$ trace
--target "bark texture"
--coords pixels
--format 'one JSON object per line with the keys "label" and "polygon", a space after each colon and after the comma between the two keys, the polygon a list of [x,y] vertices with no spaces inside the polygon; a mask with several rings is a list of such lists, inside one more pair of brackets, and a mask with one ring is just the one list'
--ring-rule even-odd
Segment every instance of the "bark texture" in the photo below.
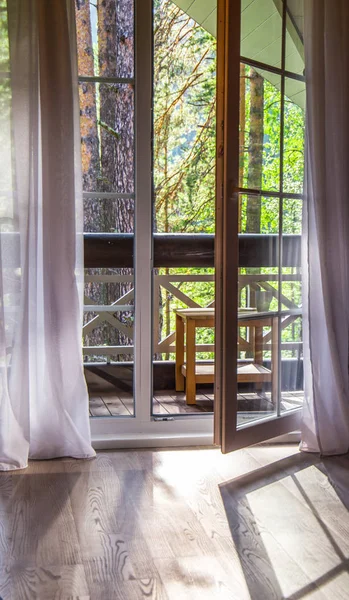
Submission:
{"label": "bark texture", "polygon": [[[264,118],[263,119],[264,97],[264,91],[263,78],[253,69],[251,69],[250,78],[250,123],[249,146],[249,154],[247,184],[248,188],[260,190],[262,186],[263,152]],[[260,197],[254,196],[249,196],[247,202],[247,212],[246,233],[256,233],[260,232],[261,215],[261,202]]]}

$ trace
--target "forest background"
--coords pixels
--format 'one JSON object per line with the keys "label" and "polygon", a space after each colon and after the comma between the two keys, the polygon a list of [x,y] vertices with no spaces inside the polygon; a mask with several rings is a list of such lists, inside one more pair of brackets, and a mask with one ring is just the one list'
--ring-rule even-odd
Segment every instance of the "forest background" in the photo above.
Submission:
{"label": "forest background", "polygon": [[[216,79],[216,39],[183,12],[170,0],[154,0],[154,87],[153,122],[154,232],[214,234],[215,227]],[[132,0],[76,0],[76,10],[79,74],[84,80],[79,84],[83,186],[88,195],[84,204],[84,231],[91,232],[134,233],[134,87],[131,81],[134,75],[134,20]],[[267,73],[259,73],[251,67],[240,65],[240,185],[249,189],[279,192],[281,171],[283,191],[302,194],[304,154],[304,111],[285,96],[283,162],[280,166],[281,91],[267,80]],[[245,194],[241,196],[239,216],[241,233],[278,234],[280,222],[279,199],[271,197]],[[94,328],[95,313],[85,313],[86,331],[84,345],[131,345],[133,335],[133,312],[119,311]],[[88,275],[122,275],[130,281],[112,283],[86,283],[86,303],[111,304],[118,298],[125,297],[125,301],[132,297],[132,269],[89,269]],[[185,306],[172,294],[164,289],[153,301],[160,304],[160,337],[168,336],[173,328],[173,309]],[[286,198],[283,202],[282,234],[301,234],[302,200]],[[214,299],[213,282],[184,283],[176,286],[201,306],[209,305]],[[296,304],[300,304],[301,285],[284,284],[282,292]],[[161,274],[213,274],[213,269],[161,269]],[[295,340],[301,336],[301,321],[286,333],[286,337]],[[211,330],[203,330],[199,341],[211,344],[213,334]],[[127,360],[132,358],[125,348],[125,353],[114,356],[112,360]],[[277,269],[253,269],[253,273],[277,273]],[[116,199],[105,197],[109,192],[123,195]],[[247,303],[247,298],[242,294],[240,304]],[[165,354],[155,358],[171,358]]]}

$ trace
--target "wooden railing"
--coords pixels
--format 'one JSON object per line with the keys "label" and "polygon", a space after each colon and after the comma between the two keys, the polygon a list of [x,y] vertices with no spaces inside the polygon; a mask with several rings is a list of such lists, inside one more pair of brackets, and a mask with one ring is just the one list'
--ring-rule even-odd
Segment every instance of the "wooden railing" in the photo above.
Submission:
{"label": "wooden railing", "polygon": [[[214,306],[214,275],[207,273],[163,274],[164,268],[202,268],[207,270],[214,266],[214,236],[202,234],[196,235],[167,235],[155,234],[154,239],[154,298],[160,298],[165,291],[168,315],[173,313],[173,309],[179,307],[199,307],[198,303],[183,288],[183,284],[211,284],[212,294],[205,306]],[[115,356],[119,354],[133,356],[133,327],[125,325],[119,317],[122,312],[133,314],[134,310],[133,275],[86,275],[85,283],[127,283],[130,289],[110,305],[98,305],[85,295],[85,312],[93,315],[84,326],[83,331],[84,335],[89,334],[106,321],[128,339],[128,343],[120,346],[84,346],[84,355]],[[86,234],[85,239],[85,267],[90,268],[133,268],[133,236],[129,234]],[[277,258],[279,250],[278,236],[249,234],[239,236],[240,268],[245,269],[268,268],[277,266]],[[239,292],[244,298],[244,306],[253,305],[255,292],[259,289],[271,292],[273,298],[278,299],[278,289],[279,277],[276,273],[258,274],[248,274],[244,273],[239,276]],[[282,245],[282,264],[289,272],[282,275],[282,284],[301,281],[300,267],[301,245],[300,235],[283,236]],[[154,302],[153,326],[154,354],[167,357],[175,352],[175,343],[174,320],[166,334],[161,331],[160,322],[161,302]],[[281,300],[283,307],[294,313],[287,315],[282,319],[281,328],[285,329],[299,317],[299,307],[293,299],[282,293]],[[282,350],[299,351],[301,345],[300,341],[282,342]],[[213,353],[214,348],[213,343],[197,343],[197,351]],[[248,352],[252,349],[249,340],[241,334],[239,341],[241,350]],[[271,344],[270,331],[264,335],[264,347],[267,351]]]}

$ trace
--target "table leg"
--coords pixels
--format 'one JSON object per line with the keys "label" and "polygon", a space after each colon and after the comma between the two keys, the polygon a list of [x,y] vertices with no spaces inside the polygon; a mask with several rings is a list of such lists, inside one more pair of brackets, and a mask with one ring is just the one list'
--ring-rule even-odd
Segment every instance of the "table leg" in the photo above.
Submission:
{"label": "table leg", "polygon": [[196,324],[194,319],[187,319],[186,328],[187,326],[186,335],[186,404],[191,405],[196,404],[196,389],[195,366],[195,332]]}
{"label": "table leg", "polygon": [[253,329],[255,329],[254,338],[254,362],[258,364],[263,364],[263,327],[259,326],[257,326]]}
{"label": "table leg", "polygon": [[[263,365],[263,327],[257,325],[254,329],[254,361],[256,364]],[[256,389],[261,392],[263,391],[263,382],[256,382]]]}
{"label": "table leg", "polygon": [[184,377],[181,370],[182,366],[184,363],[184,322],[180,315],[176,314],[176,340],[175,365],[176,369],[175,374],[175,383],[176,391],[184,391],[185,387],[184,382]]}

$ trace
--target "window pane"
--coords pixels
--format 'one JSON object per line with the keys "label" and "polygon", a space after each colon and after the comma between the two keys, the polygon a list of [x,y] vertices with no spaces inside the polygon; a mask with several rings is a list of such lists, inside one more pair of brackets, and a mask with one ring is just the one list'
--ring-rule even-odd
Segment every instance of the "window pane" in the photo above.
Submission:
{"label": "window pane", "polygon": [[78,67],[80,76],[120,77],[125,78],[133,77],[134,69],[134,14],[133,0],[106,0],[93,3],[88,0],[81,0],[75,3],[78,46]]}
{"label": "window pane", "polygon": [[107,192],[134,193],[134,94],[133,87],[128,84],[100,84],[83,82],[79,84],[81,141],[83,180],[83,189],[87,192]]}
{"label": "window pane", "polygon": [[[106,0],[95,2],[81,0],[75,3],[76,15],[78,58],[82,169],[84,198],[84,232],[115,234],[114,243],[120,250],[119,254],[114,251],[115,263],[112,269],[102,268],[106,255],[110,262],[109,245],[105,251],[103,236],[98,239],[102,246],[91,236],[85,236],[85,243],[89,244],[85,259],[86,263],[97,268],[85,268],[85,292],[83,337],[85,373],[90,395],[90,416],[133,416],[133,335],[134,313],[133,252],[134,210],[134,86],[128,83],[89,82],[88,77],[113,78],[132,78],[134,74],[134,23],[133,0]],[[122,199],[112,195],[123,194]]]}
{"label": "window pane", "polygon": [[298,74],[303,74],[304,68],[304,42],[303,38],[304,32],[304,25],[303,21],[304,17],[304,0],[287,0],[286,40],[286,53],[285,68],[289,71]]}
{"label": "window pane", "polygon": [[[215,234],[216,88],[216,2],[156,0],[154,5],[154,114],[154,172],[154,233],[163,235],[155,237],[155,263],[161,267],[153,269],[153,394],[152,413],[156,415],[183,414],[213,411],[214,331],[212,326],[198,326],[195,330],[195,342],[180,335],[175,310],[197,308],[214,313],[213,236],[200,235],[203,244],[201,268],[196,257],[201,256],[200,243],[192,234]],[[210,370],[210,376],[203,382],[199,376],[196,381],[195,369],[187,371],[187,354],[193,356],[198,368]],[[184,243],[193,257],[192,264],[183,251]],[[193,375],[195,381],[194,386],[186,383]],[[156,244],[162,238],[162,253]],[[209,250],[204,241],[213,242]]]}
{"label": "window pane", "polygon": [[241,195],[239,209],[240,225],[239,232],[238,323],[238,362],[237,366],[238,378],[238,425],[274,414],[276,410],[276,398],[272,391],[277,365],[277,345],[275,345],[275,336],[278,324],[278,318],[272,315],[278,310],[279,286],[279,198],[263,197],[256,195]]}
{"label": "window pane", "polygon": [[[213,35],[186,13],[178,9],[173,2],[162,0],[154,4],[154,197],[154,231],[164,233],[174,232],[183,233],[197,232],[210,233],[214,231],[215,183],[215,147],[216,41]],[[190,3],[189,12],[199,8],[198,3]],[[206,13],[202,12],[202,19]]]}
{"label": "window pane", "polygon": [[285,92],[284,147],[284,168],[283,191],[291,193],[303,193],[304,175],[304,150],[305,128],[305,103],[306,99],[305,92],[305,83],[291,78],[285,78]]}
{"label": "window pane", "polygon": [[282,279],[282,310],[291,310],[300,308],[302,304],[302,289],[301,266],[302,221],[303,201],[296,199],[288,199],[283,201],[283,256]]}
{"label": "window pane", "polygon": [[10,70],[9,57],[9,51],[8,28],[8,24],[6,4],[5,2],[1,2],[0,5],[0,65],[0,72],[7,72]]}
{"label": "window pane", "polygon": [[302,405],[304,397],[303,386],[303,350],[302,317],[290,315],[282,318],[281,327],[281,411],[284,412],[298,408]]}
{"label": "window pane", "polygon": [[241,56],[261,62],[267,65],[281,67],[282,27],[282,12],[277,7],[277,3],[272,0],[242,0],[241,27]]}
{"label": "window pane", "polygon": [[84,232],[97,233],[134,233],[134,198],[123,199],[101,198],[97,196],[93,197],[84,198]]}
{"label": "window pane", "polygon": [[251,67],[242,64],[240,71],[240,171],[239,176],[240,186],[250,189],[278,191],[280,179],[280,151],[281,77],[263,70],[258,71]]}
{"label": "window pane", "polygon": [[134,278],[133,269],[100,269],[85,269],[83,344],[85,372],[90,398],[90,416],[134,416],[133,391],[134,321]]}

